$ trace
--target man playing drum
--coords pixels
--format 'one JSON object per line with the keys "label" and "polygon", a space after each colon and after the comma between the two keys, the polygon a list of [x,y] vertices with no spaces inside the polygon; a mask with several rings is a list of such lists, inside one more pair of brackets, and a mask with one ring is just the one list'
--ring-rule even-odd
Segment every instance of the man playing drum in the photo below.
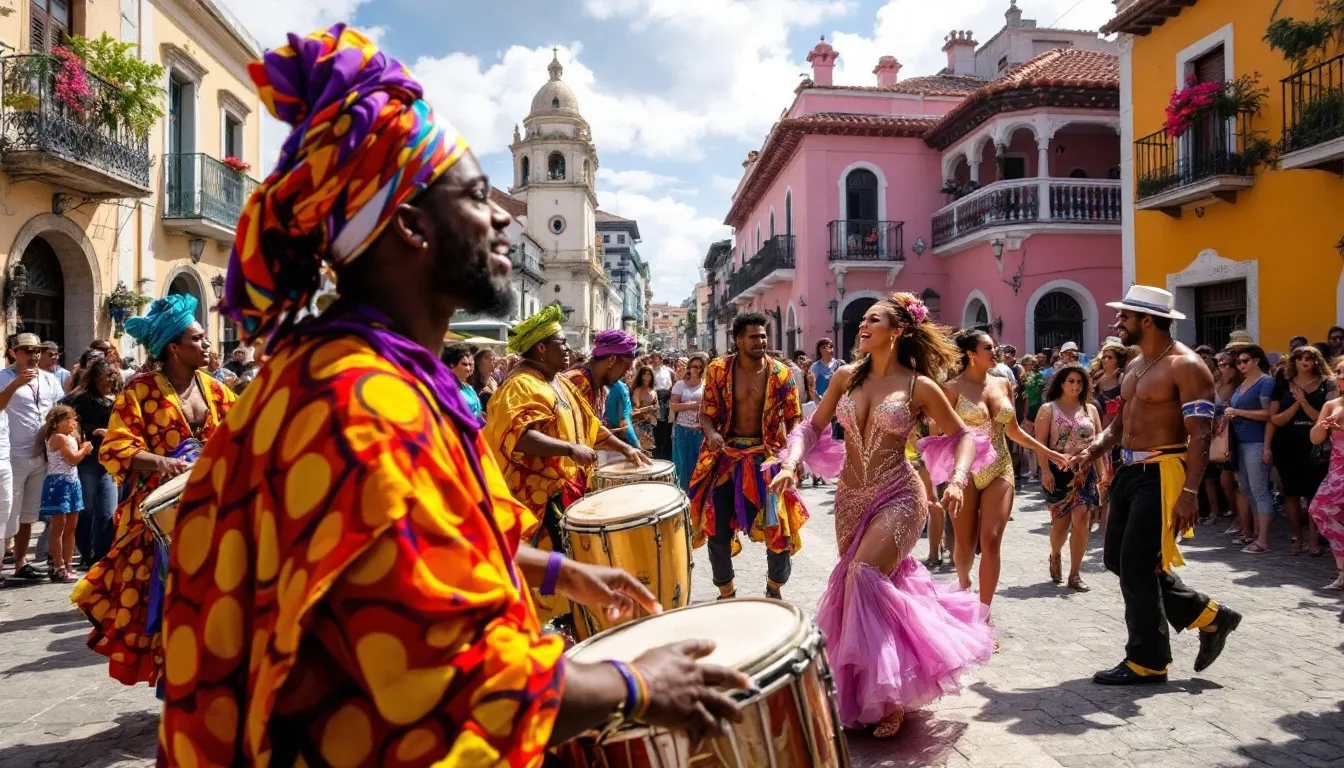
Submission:
{"label": "man playing drum", "polygon": [[1190,535],[1198,513],[1199,489],[1209,457],[1210,434],[1214,412],[1214,383],[1209,369],[1195,352],[1171,337],[1171,324],[1186,317],[1175,310],[1171,292],[1134,284],[1123,301],[1107,303],[1117,310],[1115,327],[1123,344],[1139,348],[1141,355],[1128,364],[1121,381],[1121,406],[1115,420],[1074,463],[1081,471],[1118,444],[1123,446],[1121,467],[1114,474],[1104,556],[1106,568],[1119,576],[1128,632],[1125,659],[1114,668],[1095,673],[1094,682],[1107,685],[1164,684],[1172,657],[1168,628],[1198,630],[1200,647],[1193,668],[1202,672],[1219,657],[1229,634],[1239,626],[1241,615],[1186,586],[1171,570],[1185,563],[1176,545],[1181,536]]}
{"label": "man playing drum", "polygon": [[[508,214],[490,201],[490,185],[461,137],[434,116],[409,72],[362,36],[341,24],[271,51],[249,70],[271,114],[295,126],[273,172],[250,199],[238,227],[221,311],[238,322],[244,339],[269,338],[270,358],[227,423],[201,454],[182,499],[174,536],[166,619],[165,700],[158,765],[241,766],[537,766],[547,746],[628,715],[705,734],[736,709],[715,687],[748,685],[738,673],[695,663],[713,644],[694,642],[648,652],[629,664],[565,662],[561,637],[542,635],[528,592],[529,583],[620,613],[654,601],[630,576],[518,546],[522,531],[537,525],[528,508],[514,501],[450,370],[437,358],[452,315],[458,309],[498,314],[509,307]],[[295,312],[312,301],[323,261],[334,265],[342,296],[319,317],[294,322]]]}
{"label": "man playing drum", "polygon": [[752,540],[767,543],[767,597],[779,598],[790,573],[792,554],[801,548],[800,529],[809,517],[796,491],[791,489],[779,498],[768,494],[769,477],[761,470],[764,463],[777,461],[785,448],[787,435],[803,416],[794,379],[785,364],[766,355],[766,317],[758,313],[739,314],[732,327],[738,353],[710,363],[706,372],[699,420],[705,437],[690,485],[693,543],[698,549],[707,539],[714,584],[719,588],[721,600],[735,596],[734,571],[731,559],[740,549],[735,532],[746,531]]}
{"label": "man playing drum", "polygon": [[89,638],[89,647],[109,659],[109,675],[127,685],[158,683],[163,661],[160,633],[161,617],[151,614],[151,602],[158,613],[158,596],[162,594],[155,538],[142,516],[141,504],[157,487],[188,469],[186,460],[171,457],[191,438],[204,443],[216,432],[235,400],[235,394],[204,371],[210,346],[204,329],[196,321],[197,298],[188,294],[173,294],[154,302],[145,316],[127,319],[125,329],[162,365],[157,373],[140,373],[131,379],[117,398],[97,457],[118,485],[131,487],[115,513],[113,545],[106,556],[92,567],[73,592],[71,600],[96,625]]}
{"label": "man playing drum", "polygon": [[637,341],[632,335],[618,330],[600,331],[594,338],[594,346],[589,360],[562,373],[588,402],[600,420],[605,411],[605,399],[607,388],[622,378],[633,364]]}

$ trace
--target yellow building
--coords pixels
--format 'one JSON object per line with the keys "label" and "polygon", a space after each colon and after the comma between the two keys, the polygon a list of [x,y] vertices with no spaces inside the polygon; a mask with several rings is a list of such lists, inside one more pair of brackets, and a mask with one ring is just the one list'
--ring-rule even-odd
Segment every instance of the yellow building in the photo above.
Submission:
{"label": "yellow building", "polygon": [[[70,365],[94,338],[111,338],[118,332],[108,300],[119,284],[150,299],[185,291],[200,298],[199,319],[216,345],[228,346],[236,334],[211,308],[216,303],[241,207],[255,186],[254,171],[224,165],[225,157],[234,157],[256,170],[261,160],[261,105],[245,69],[261,49],[236,21],[210,0],[0,0],[11,12],[0,17],[0,201],[0,255],[4,257],[3,320],[5,337],[27,330],[64,345]],[[126,89],[93,73],[99,67],[63,60],[57,47],[79,49],[79,39],[98,40],[106,33],[115,41],[134,44],[127,56],[162,67],[159,119],[138,118],[124,106]],[[123,351],[144,357],[127,336],[122,338]]]}
{"label": "yellow building", "polygon": [[[1264,41],[1276,7],[1278,16],[1306,20],[1318,15],[1314,0],[1119,0],[1117,14],[1103,31],[1121,33],[1122,169],[1127,210],[1124,216],[1124,281],[1165,287],[1176,295],[1177,307],[1193,320],[1176,324],[1179,339],[1222,347],[1232,329],[1245,328],[1268,350],[1285,351],[1291,337],[1299,334],[1323,342],[1330,326],[1344,322],[1344,215],[1344,178],[1344,59],[1330,49],[1297,66]],[[1176,139],[1163,130],[1172,92],[1193,83],[1234,81],[1249,74],[1267,93],[1257,113],[1202,114]],[[1269,150],[1271,162],[1257,162]],[[1276,168],[1271,157],[1283,152]]]}

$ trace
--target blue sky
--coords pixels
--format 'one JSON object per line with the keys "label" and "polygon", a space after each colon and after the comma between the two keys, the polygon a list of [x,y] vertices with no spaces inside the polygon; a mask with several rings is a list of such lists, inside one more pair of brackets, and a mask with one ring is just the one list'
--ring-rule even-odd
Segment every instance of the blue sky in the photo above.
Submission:
{"label": "blue sky", "polygon": [[[308,31],[341,20],[367,30],[420,78],[434,107],[464,133],[499,186],[507,189],[511,179],[509,150],[513,124],[522,122],[535,91],[546,81],[552,46],[558,46],[566,77],[592,127],[599,154],[598,195],[602,209],[639,220],[643,241],[640,249],[652,267],[655,300],[679,303],[690,295],[708,244],[729,234],[722,224],[747,151],[758,149],[770,127],[791,102],[797,81],[809,70],[805,55],[823,33],[839,52],[836,82],[866,84],[874,80],[872,69],[881,55],[894,55],[903,63],[902,77],[930,74],[945,64],[941,41],[950,29],[971,29],[982,42],[1001,28],[1009,0],[499,0],[483,3],[443,0],[221,0],[266,47],[283,43],[285,31]],[[1111,0],[1016,0],[1026,15],[1043,26],[1094,29],[1114,14]],[[266,128],[267,167],[286,132],[275,122]]]}

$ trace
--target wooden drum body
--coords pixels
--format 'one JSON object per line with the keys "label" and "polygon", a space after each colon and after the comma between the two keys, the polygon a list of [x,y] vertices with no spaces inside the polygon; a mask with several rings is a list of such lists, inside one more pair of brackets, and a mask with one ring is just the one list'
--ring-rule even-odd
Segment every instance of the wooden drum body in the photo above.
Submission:
{"label": "wooden drum body", "polygon": [[181,474],[164,483],[148,495],[141,504],[141,515],[150,531],[165,546],[170,545],[172,532],[174,528],[180,500],[192,472],[188,471]]}
{"label": "wooden drum body", "polygon": [[639,466],[622,460],[600,467],[594,471],[591,484],[594,492],[631,483],[646,482],[655,482],[676,485],[675,467],[672,462],[664,460],[653,460],[650,467]]}
{"label": "wooden drum body", "polygon": [[760,598],[746,598],[701,604],[623,625],[582,642],[566,653],[573,660],[590,663],[610,659],[629,662],[651,648],[688,639],[705,638],[715,640],[716,648],[703,662],[736,668],[750,676],[758,692],[737,695],[744,715],[742,723],[730,726],[726,736],[708,742],[693,754],[687,734],[635,724],[625,726],[599,745],[596,735],[588,732],[557,750],[564,764],[573,768],[669,768],[693,765],[700,768],[848,768],[847,744],[839,721],[822,632],[791,604]]}
{"label": "wooden drum body", "polygon": [[[650,590],[666,611],[689,604],[691,566],[688,498],[677,486],[662,483],[644,482],[621,485],[591,494],[570,506],[560,521],[567,556],[579,562],[614,567],[630,573]],[[580,640],[614,626],[602,613],[589,611],[576,603],[574,615],[575,634]]]}

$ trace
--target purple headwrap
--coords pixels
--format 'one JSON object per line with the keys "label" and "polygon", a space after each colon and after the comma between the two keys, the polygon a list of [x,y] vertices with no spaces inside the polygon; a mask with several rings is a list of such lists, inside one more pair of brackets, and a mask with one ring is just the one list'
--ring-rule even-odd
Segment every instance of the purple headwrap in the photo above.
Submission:
{"label": "purple headwrap", "polygon": [[636,349],[636,340],[632,335],[618,330],[601,331],[595,336],[592,357],[595,359],[612,356],[634,356]]}

